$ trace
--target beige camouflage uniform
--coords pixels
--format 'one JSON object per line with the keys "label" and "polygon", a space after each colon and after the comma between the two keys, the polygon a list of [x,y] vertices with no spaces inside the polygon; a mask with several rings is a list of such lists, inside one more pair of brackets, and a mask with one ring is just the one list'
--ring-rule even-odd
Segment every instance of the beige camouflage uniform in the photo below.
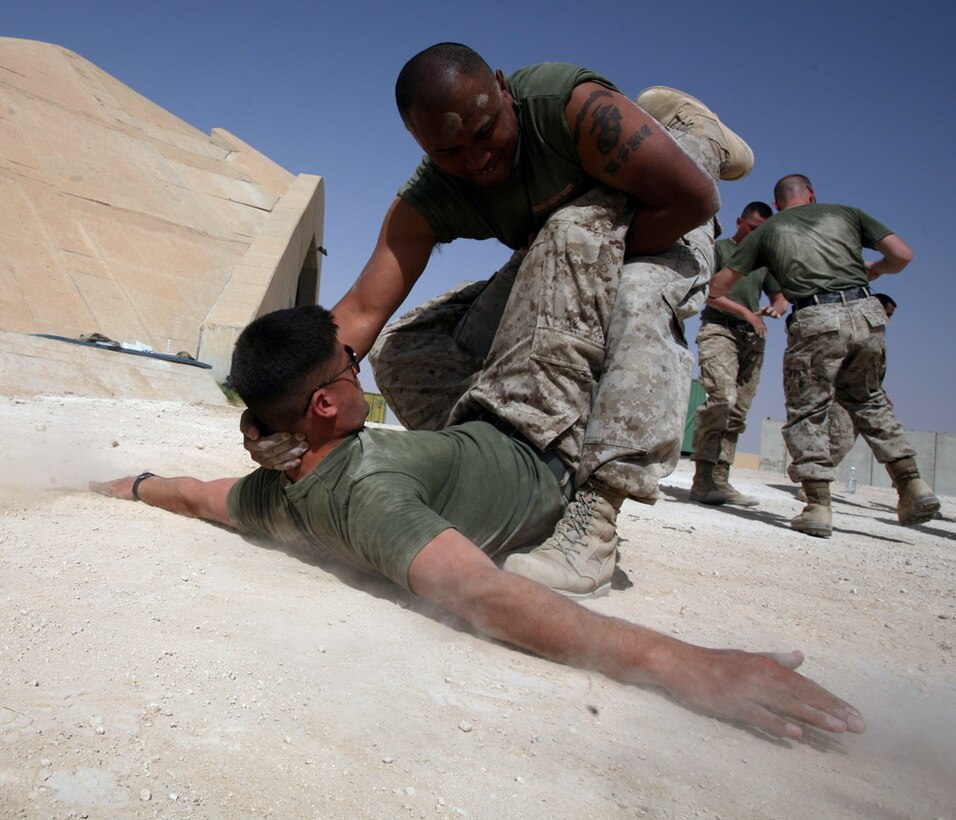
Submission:
{"label": "beige camouflage uniform", "polygon": [[[694,230],[660,255],[624,259],[624,242],[634,206],[622,192],[598,186],[552,214],[525,254],[519,251],[490,281],[466,284],[415,309],[384,330],[371,353],[377,384],[401,422],[411,428],[434,429],[490,413],[512,426],[542,451],[554,450],[574,473],[577,487],[592,477],[619,494],[649,500],[656,498],[658,480],[673,471],[679,457],[693,364],[683,332],[683,320],[702,309],[713,266],[713,222]],[[716,160],[709,140],[674,132],[675,140],[716,178]]]}
{"label": "beige camouflage uniform", "polygon": [[701,325],[696,341],[699,353],[700,383],[708,395],[706,402],[696,410],[693,444],[695,460],[713,463],[733,464],[739,435],[745,430],[747,416],[758,388],[764,357],[765,339],[754,332],[705,321]]}
{"label": "beige camouflage uniform", "polygon": [[888,403],[881,385],[885,359],[885,327],[887,319],[881,303],[874,297],[843,303],[807,307],[796,311],[790,320],[788,345],[784,357],[784,385],[788,417],[782,432],[794,460],[789,467],[789,477],[795,481],[817,480],[832,482],[835,478],[834,460],[831,455],[828,431],[829,413],[836,400],[847,410],[857,431],[867,440],[878,462],[886,463],[916,456],[906,439],[903,429]]}

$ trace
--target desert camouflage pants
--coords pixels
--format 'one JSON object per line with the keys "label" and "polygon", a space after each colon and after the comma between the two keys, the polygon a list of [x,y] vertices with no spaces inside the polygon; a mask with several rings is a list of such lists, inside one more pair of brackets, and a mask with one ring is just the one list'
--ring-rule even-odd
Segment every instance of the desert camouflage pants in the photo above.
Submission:
{"label": "desert camouflage pants", "polygon": [[704,321],[701,326],[696,340],[701,384],[708,394],[705,402],[696,409],[693,442],[695,461],[733,464],[738,437],[745,429],[747,416],[757,390],[764,358],[765,340],[756,333]]}
{"label": "desert camouflage pants", "polygon": [[[858,434],[848,411],[841,405],[838,399],[831,406],[828,421],[828,432],[831,457],[834,467],[840,464],[855,442]],[[882,385],[885,376],[886,364],[884,350],[884,358],[881,367],[880,381]]]}
{"label": "desert camouflage pants", "polygon": [[818,305],[796,311],[790,323],[788,345],[784,357],[784,388],[787,410],[787,421],[782,431],[792,460],[788,474],[793,481],[818,480],[833,481],[835,476],[829,436],[829,414],[835,400],[847,411],[856,430],[865,438],[878,461],[884,463],[915,456],[881,386],[885,355],[885,314],[878,299],[868,298],[841,304]]}
{"label": "desert camouflage pants", "polygon": [[540,450],[556,452],[573,473],[578,487],[592,477],[621,494],[648,500],[657,498],[657,480],[673,471],[679,455],[693,363],[683,333],[683,320],[701,309],[713,267],[713,223],[697,228],[661,255],[623,259],[624,240],[634,209],[622,193],[600,187],[553,213],[526,253],[519,252],[488,282],[467,284],[414,310],[386,328],[370,354],[377,383],[399,420],[409,428],[431,429],[490,414],[512,426]]}

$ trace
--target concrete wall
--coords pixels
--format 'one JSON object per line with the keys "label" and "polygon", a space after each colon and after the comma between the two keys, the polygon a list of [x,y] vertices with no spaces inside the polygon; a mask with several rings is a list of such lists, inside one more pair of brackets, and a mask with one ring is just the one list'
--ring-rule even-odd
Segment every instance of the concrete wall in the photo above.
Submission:
{"label": "concrete wall", "polygon": [[[917,453],[917,461],[922,475],[938,494],[956,495],[956,436],[948,434],[906,430],[906,438]],[[864,439],[859,437],[843,461],[837,468],[837,482],[845,482],[850,467],[855,467],[859,484],[880,487],[891,487],[891,482],[884,466],[876,461]],[[782,436],[783,421],[764,419],[761,429],[760,458],[759,469],[784,473],[791,460]]]}
{"label": "concrete wall", "polygon": [[[50,364],[48,385],[41,384],[44,368],[38,353],[57,349],[29,341],[36,332],[71,337],[97,332],[120,343],[146,345],[158,353],[187,353],[214,366],[206,381],[225,378],[234,338],[240,327],[267,310],[316,301],[320,274],[324,186],[319,176],[293,175],[223,128],[205,135],[77,55],[57,45],[0,37],[0,331],[23,335],[8,351],[0,351],[0,394],[72,391],[88,395],[102,383],[99,365],[157,373],[152,363],[126,355],[124,364],[100,356],[74,355],[74,370]],[[25,375],[24,366],[31,364],[38,372]]]}

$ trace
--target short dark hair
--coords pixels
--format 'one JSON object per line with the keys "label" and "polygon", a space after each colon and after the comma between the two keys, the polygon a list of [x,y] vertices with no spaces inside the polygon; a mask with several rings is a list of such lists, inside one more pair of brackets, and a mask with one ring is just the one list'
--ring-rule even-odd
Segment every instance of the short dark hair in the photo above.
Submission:
{"label": "short dark hair", "polygon": [[433,110],[445,102],[454,83],[460,76],[475,76],[486,74],[493,79],[494,73],[482,57],[471,48],[460,43],[444,42],[431,46],[412,57],[402,69],[396,82],[395,93],[397,107],[404,122],[408,123],[411,109],[415,107]]}
{"label": "short dark hair", "polygon": [[807,176],[800,174],[790,174],[778,180],[774,188],[774,198],[777,203],[784,203],[790,201],[797,194],[804,190],[813,191],[813,187],[811,182]]}
{"label": "short dark hair", "polygon": [[337,327],[330,312],[319,305],[306,305],[275,311],[257,318],[242,331],[235,344],[232,357],[230,378],[235,389],[260,423],[271,431],[282,430],[295,431],[301,423],[309,391],[333,365],[337,348]]}
{"label": "short dark hair", "polygon": [[891,306],[895,309],[897,308],[897,304],[893,298],[888,295],[884,293],[873,293],[872,295],[879,300],[885,311],[887,307]]}
{"label": "short dark hair", "polygon": [[740,218],[745,219],[752,214],[756,214],[766,219],[770,218],[774,214],[771,208],[767,203],[760,201],[753,201],[746,206],[741,213]]}

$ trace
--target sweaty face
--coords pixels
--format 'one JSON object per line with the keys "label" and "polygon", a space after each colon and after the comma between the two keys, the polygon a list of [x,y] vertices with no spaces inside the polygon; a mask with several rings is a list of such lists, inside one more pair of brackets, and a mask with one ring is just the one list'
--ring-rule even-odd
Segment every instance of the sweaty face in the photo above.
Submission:
{"label": "sweaty face", "polygon": [[499,71],[496,77],[461,77],[441,110],[422,110],[413,108],[409,113],[407,126],[418,143],[434,162],[445,172],[482,187],[495,187],[506,180],[514,162],[518,136],[517,119],[512,106],[512,99],[505,86],[503,77]]}

